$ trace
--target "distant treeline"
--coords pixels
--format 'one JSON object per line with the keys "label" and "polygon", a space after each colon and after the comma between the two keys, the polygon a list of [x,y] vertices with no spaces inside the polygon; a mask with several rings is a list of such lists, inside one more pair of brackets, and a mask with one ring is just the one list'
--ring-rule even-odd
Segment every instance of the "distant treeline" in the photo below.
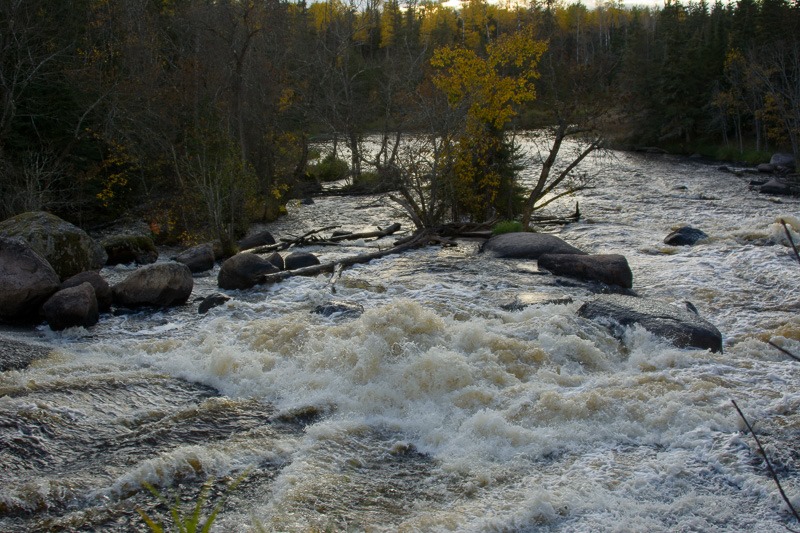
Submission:
{"label": "distant treeline", "polygon": [[[536,94],[517,99],[517,110],[503,128],[531,128],[563,123],[583,125],[629,145],[660,145],[674,150],[695,151],[704,145],[728,147],[727,157],[741,157],[744,152],[789,149],[797,155],[800,142],[800,3],[783,0],[745,0],[724,4],[668,2],[661,8],[627,8],[610,2],[596,8],[550,1],[499,5],[473,0],[456,10],[431,2],[364,1],[300,3],[275,0],[0,0],[0,216],[44,208],[83,225],[101,224],[131,213],[150,221],[152,229],[166,239],[196,239],[202,232],[238,234],[249,220],[275,218],[301,184],[314,181],[309,141],[320,134],[350,148],[349,173],[358,176],[365,161],[360,143],[367,133],[384,133],[384,163],[400,133],[442,132],[441,123],[458,116],[437,111],[465,104],[457,86],[443,92],[430,60],[438,48],[468,49],[490,62],[488,50],[504,35],[524,31],[547,45],[537,64]],[[510,61],[494,67],[510,80],[521,66]],[[462,80],[480,74],[461,72]]]}

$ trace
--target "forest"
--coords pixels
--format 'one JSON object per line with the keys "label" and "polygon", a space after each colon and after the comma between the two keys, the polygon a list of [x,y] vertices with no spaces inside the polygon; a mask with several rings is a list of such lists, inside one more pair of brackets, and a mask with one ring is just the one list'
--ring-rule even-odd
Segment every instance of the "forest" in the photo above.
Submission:
{"label": "forest", "polygon": [[[628,7],[610,1],[591,7],[552,0],[498,3],[470,0],[457,9],[427,0],[331,0],[313,3],[265,0],[0,0],[0,218],[31,210],[47,210],[84,227],[98,227],[129,216],[146,221],[159,242],[188,244],[214,237],[231,244],[253,222],[278,218],[291,198],[305,198],[325,180],[347,177],[358,190],[388,190],[419,227],[456,220],[527,219],[549,199],[581,188],[571,165],[555,169],[555,156],[563,139],[578,138],[583,148],[573,162],[602,147],[659,147],[675,153],[695,153],[735,161],[755,161],[770,150],[800,153],[800,2],[784,0],[683,3],[669,0],[662,7]],[[513,132],[549,128],[552,145],[533,190],[521,191],[514,179],[518,163]],[[319,153],[320,140],[334,152]]]}

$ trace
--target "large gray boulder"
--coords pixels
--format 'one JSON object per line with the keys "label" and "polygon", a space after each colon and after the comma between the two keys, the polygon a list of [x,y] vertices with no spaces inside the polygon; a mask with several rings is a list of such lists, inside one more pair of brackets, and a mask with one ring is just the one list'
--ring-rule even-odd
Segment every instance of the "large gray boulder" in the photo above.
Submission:
{"label": "large gray boulder", "polygon": [[279,268],[267,260],[255,254],[244,252],[235,255],[228,259],[222,264],[218,277],[218,286],[223,289],[229,289],[233,290],[250,288],[260,283],[264,275],[278,272]]}
{"label": "large gray boulder", "polygon": [[772,165],[775,167],[781,167],[789,169],[793,169],[796,167],[796,163],[795,159],[793,155],[789,153],[776,153],[771,156],[770,163]]}
{"label": "large gray boulder", "polygon": [[45,212],[27,212],[0,222],[0,235],[21,237],[30,244],[33,249],[47,260],[62,280],[87,270],[99,270],[106,263],[106,254],[102,247],[80,228],[53,215]]}
{"label": "large gray boulder", "polygon": [[241,240],[237,243],[240,250],[245,250],[267,245],[271,245],[277,243],[270,232],[266,231],[262,231],[246,237]]}
{"label": "large gray boulder", "polygon": [[183,304],[190,297],[193,287],[193,280],[191,272],[186,265],[174,262],[158,263],[142,267],[133,272],[124,280],[112,288],[114,304],[126,307],[155,306],[163,307]]}
{"label": "large gray boulder", "polygon": [[50,296],[58,290],[60,282],[59,277],[50,264],[29,245],[26,241],[19,237],[11,238],[0,236],[0,319],[8,321],[18,322],[36,318],[40,307]]}
{"label": "large gray boulder", "polygon": [[656,300],[623,295],[601,295],[586,303],[578,310],[578,315],[591,319],[600,319],[608,321],[610,325],[630,326],[637,323],[654,334],[665,338],[678,347],[689,347],[703,349],[709,349],[714,352],[722,352],[722,335],[715,326],[687,308],[683,308]]}
{"label": "large gray boulder", "polygon": [[547,234],[527,232],[513,232],[493,236],[483,246],[482,250],[493,253],[495,257],[502,258],[527,259],[536,259],[545,254],[586,254],[584,252],[553,235]]}
{"label": "large gray boulder", "polygon": [[158,258],[158,251],[153,241],[149,236],[143,235],[124,234],[112,236],[105,239],[101,243],[108,257],[106,264],[111,265],[136,263],[138,265],[153,264]]}
{"label": "large gray boulder", "polygon": [[60,287],[62,289],[79,286],[87,281],[94,289],[99,311],[106,311],[110,309],[113,299],[111,287],[101,276],[97,271],[86,271],[69,278],[63,282]]}
{"label": "large gray boulder", "polygon": [[789,195],[792,193],[790,185],[784,181],[776,178],[774,178],[769,180],[760,187],[759,192],[764,194],[781,195]]}
{"label": "large gray boulder", "polygon": [[321,264],[320,263],[319,259],[313,254],[306,252],[294,252],[284,257],[284,270],[293,270]]}
{"label": "large gray boulder", "polygon": [[173,259],[180,263],[182,263],[188,266],[191,272],[196,273],[204,272],[210,270],[214,267],[216,256],[215,258],[214,248],[211,243],[204,243],[192,247],[182,252]]}
{"label": "large gray boulder", "polygon": [[614,285],[626,288],[631,288],[633,279],[632,273],[625,257],[618,254],[586,255],[572,254],[544,254],[538,258],[538,266],[547,270],[556,275],[566,276],[589,281],[596,281],[610,285]]}
{"label": "large gray boulder", "polygon": [[90,327],[96,324],[99,319],[98,303],[93,286],[89,282],[85,282],[80,285],[59,290],[48,299],[42,307],[42,311],[51,329],[57,331],[76,326]]}

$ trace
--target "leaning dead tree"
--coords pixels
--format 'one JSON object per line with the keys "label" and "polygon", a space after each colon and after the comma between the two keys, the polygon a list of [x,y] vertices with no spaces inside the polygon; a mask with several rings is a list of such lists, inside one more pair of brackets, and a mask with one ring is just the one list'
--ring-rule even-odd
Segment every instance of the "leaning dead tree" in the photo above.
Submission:
{"label": "leaning dead tree", "polygon": [[282,238],[280,243],[264,246],[251,250],[252,253],[261,254],[270,253],[285,250],[291,247],[296,247],[314,245],[327,245],[336,244],[342,241],[349,240],[353,240],[379,238],[394,234],[401,229],[401,223],[395,223],[385,228],[379,228],[375,231],[354,233],[346,233],[323,238],[318,236],[320,233],[338,228],[339,226],[330,226],[310,231],[301,236],[292,239]]}

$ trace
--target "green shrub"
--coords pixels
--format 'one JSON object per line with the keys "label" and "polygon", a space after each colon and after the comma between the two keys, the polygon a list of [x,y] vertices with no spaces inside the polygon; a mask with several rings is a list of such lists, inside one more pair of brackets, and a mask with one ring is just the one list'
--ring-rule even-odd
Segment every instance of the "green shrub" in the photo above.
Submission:
{"label": "green shrub", "polygon": [[495,235],[503,234],[504,233],[519,232],[523,231],[523,227],[521,222],[512,220],[508,220],[504,221],[501,221],[494,225],[491,232]]}
{"label": "green shrub", "polygon": [[315,176],[319,181],[326,182],[335,181],[343,179],[348,175],[350,170],[347,162],[337,158],[331,153],[319,162],[309,167],[309,174]]}

